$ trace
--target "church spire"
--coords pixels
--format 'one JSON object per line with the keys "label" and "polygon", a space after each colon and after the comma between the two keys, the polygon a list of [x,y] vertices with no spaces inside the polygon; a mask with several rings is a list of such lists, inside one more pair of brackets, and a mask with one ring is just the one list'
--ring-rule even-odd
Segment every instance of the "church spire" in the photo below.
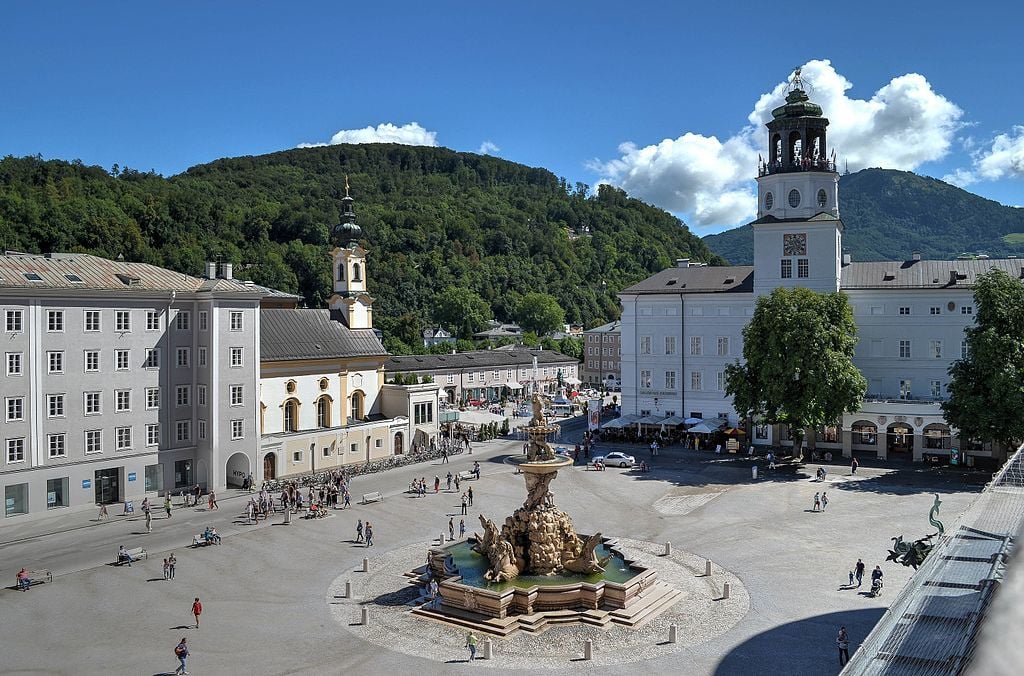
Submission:
{"label": "church spire", "polygon": [[333,228],[336,243],[340,246],[350,246],[357,243],[362,234],[362,229],[356,222],[356,217],[354,211],[354,198],[351,198],[348,174],[345,174],[345,195],[341,201],[341,222]]}

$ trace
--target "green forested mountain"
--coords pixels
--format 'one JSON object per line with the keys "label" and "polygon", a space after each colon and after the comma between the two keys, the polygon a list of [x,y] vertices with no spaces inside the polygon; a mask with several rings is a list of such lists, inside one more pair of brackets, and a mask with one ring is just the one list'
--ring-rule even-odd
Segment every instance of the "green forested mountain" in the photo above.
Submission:
{"label": "green forested mountain", "polygon": [[[1024,209],[1005,206],[936,179],[901,171],[877,169],[867,169],[841,177],[839,200],[841,217],[845,226],[844,247],[852,253],[854,261],[907,260],[915,249],[926,258],[951,259],[963,253],[983,253],[993,257],[1024,256]],[[751,264],[753,260],[753,236],[749,225],[707,236],[703,239],[711,249],[734,264]]]}
{"label": "green forested mountain", "polygon": [[205,260],[234,261],[238,276],[304,296],[310,305],[321,305],[331,293],[329,256],[331,227],[338,222],[345,175],[349,175],[358,217],[370,255],[370,291],[377,299],[375,318],[396,349],[419,342],[419,329],[435,315],[435,296],[450,286],[468,288],[486,299],[497,318],[509,318],[519,297],[533,290],[553,295],[565,310],[567,321],[593,326],[618,316],[616,291],[674,263],[676,256],[721,263],[677,218],[605,185],[593,196],[583,184],[571,186],[548,171],[495,158],[438,148],[375,144],[296,149],[267,155],[218,160],[173,177],[28,157],[0,159],[0,248],[32,252],[80,251],[158,264],[190,274],[200,274]]}

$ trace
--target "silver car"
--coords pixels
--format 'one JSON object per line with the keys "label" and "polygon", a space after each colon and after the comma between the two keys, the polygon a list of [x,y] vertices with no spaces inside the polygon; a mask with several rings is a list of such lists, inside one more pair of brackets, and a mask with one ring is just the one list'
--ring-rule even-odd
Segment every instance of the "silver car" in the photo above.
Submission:
{"label": "silver car", "polygon": [[606,466],[617,466],[621,468],[631,467],[636,464],[634,456],[621,452],[611,452],[603,456],[596,456],[593,460],[595,463],[600,462]]}

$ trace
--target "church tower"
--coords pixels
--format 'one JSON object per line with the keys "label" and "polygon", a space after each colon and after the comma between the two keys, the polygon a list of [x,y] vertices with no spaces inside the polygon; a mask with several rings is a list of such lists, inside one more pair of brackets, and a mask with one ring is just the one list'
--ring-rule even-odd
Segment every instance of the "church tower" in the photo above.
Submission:
{"label": "church tower", "polygon": [[768,158],[758,163],[758,219],[752,223],[754,234],[755,293],[764,294],[779,286],[802,286],[818,291],[838,291],[842,258],[842,223],[839,219],[838,196],[839,175],[836,170],[835,151],[828,148],[826,131],[829,123],[820,106],[809,101],[799,67],[794,73],[784,104],[772,111],[772,119],[768,124]]}
{"label": "church tower", "polygon": [[342,200],[341,215],[341,222],[333,228],[333,235],[337,246],[331,253],[333,261],[333,294],[329,301],[329,308],[351,329],[373,329],[372,308],[373,299],[366,291],[366,251],[358,242],[362,232],[361,227],[357,225],[354,210],[354,200],[351,196],[347,175],[345,181],[345,195]]}

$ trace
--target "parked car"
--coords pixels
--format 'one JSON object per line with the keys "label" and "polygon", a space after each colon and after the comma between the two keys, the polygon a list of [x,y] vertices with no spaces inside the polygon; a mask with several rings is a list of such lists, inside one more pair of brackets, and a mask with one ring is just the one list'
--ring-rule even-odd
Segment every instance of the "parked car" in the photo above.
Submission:
{"label": "parked car", "polygon": [[621,452],[611,452],[606,455],[593,458],[594,463],[600,462],[606,466],[617,466],[623,468],[631,467],[636,464],[634,456]]}
{"label": "parked car", "polygon": [[561,446],[557,446],[554,450],[555,454],[560,456],[567,457],[572,457],[572,452],[566,447]]}

